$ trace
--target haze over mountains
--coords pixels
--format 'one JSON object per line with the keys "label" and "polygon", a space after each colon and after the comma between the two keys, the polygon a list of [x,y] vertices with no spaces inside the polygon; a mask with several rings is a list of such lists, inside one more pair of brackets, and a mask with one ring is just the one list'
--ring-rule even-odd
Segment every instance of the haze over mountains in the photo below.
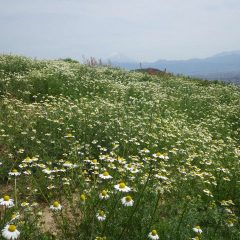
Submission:
{"label": "haze over mountains", "polygon": [[[154,62],[142,62],[141,65],[142,68],[157,68],[161,70],[165,69],[169,72],[176,74],[181,74],[185,75],[198,77],[211,80],[221,80],[227,82],[231,82],[240,84],[240,51],[232,51],[230,52],[223,52],[207,58],[201,59],[177,60],[167,60],[161,59]],[[135,69],[140,68],[140,62],[133,60],[126,56],[117,53],[112,55],[107,58],[113,67],[114,66],[131,70]]]}

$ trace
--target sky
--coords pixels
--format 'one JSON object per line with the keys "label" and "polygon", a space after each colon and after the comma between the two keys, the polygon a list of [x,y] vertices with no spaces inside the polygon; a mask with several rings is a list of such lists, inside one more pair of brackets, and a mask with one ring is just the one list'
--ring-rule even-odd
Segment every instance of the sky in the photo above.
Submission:
{"label": "sky", "polygon": [[80,60],[84,57],[107,58],[116,52],[123,54],[138,61],[154,61],[160,59],[179,59],[202,58],[226,51],[240,50],[240,0],[235,0],[0,0],[0,53],[18,54],[38,58],[48,58],[52,59],[69,57]]}

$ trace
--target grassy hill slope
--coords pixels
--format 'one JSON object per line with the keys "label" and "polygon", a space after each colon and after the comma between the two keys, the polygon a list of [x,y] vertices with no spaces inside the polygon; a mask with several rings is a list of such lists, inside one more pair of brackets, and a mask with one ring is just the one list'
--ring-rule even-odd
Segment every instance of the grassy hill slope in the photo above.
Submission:
{"label": "grassy hill slope", "polygon": [[[188,239],[201,237],[193,228],[200,225],[202,232],[202,239],[240,239],[239,223],[240,205],[240,174],[239,167],[240,145],[240,92],[237,86],[173,76],[158,76],[103,67],[90,67],[69,61],[40,61],[17,56],[0,55],[0,167],[1,195],[6,194],[14,198],[15,206],[12,211],[0,220],[1,229],[8,222],[13,211],[19,211],[24,223],[15,222],[21,231],[21,239],[94,239],[105,236],[109,239],[146,239],[152,230],[156,229],[160,239]],[[38,224],[42,217],[30,217],[43,210],[54,201],[58,201],[64,206],[62,214],[55,213],[51,218],[52,230]],[[121,199],[129,194],[134,200],[133,206],[127,208],[121,204]],[[123,183],[131,188],[131,193],[119,193],[114,186]],[[106,200],[99,200],[99,193],[104,190],[108,191],[110,198]],[[28,210],[20,204],[27,201],[32,206],[36,201],[39,205]],[[100,222],[96,216],[100,211],[104,211],[107,220]],[[17,171],[22,175],[15,177],[12,173]],[[105,176],[113,176],[107,180],[102,176],[103,172]]]}

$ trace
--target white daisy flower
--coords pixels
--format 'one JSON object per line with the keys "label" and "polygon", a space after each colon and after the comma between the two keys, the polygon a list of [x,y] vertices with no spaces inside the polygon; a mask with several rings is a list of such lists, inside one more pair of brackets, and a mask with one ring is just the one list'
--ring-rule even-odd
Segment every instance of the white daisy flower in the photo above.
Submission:
{"label": "white daisy flower", "polygon": [[127,186],[126,185],[126,184],[122,182],[116,185],[114,185],[114,188],[119,191],[122,192],[127,192],[131,191],[131,188]]}
{"label": "white daisy flower", "polygon": [[99,161],[98,163],[97,159],[93,159],[90,163],[92,165],[99,165]]}
{"label": "white daisy flower", "polygon": [[99,173],[97,169],[99,168],[95,168],[95,169],[92,173],[92,174],[97,175],[99,175]]}
{"label": "white daisy flower", "polygon": [[33,161],[34,160],[29,157],[27,157],[21,162],[26,163],[32,163]]}
{"label": "white daisy flower", "polygon": [[111,179],[112,177],[106,170],[104,173],[100,174],[99,175],[100,178],[105,179]]}
{"label": "white daisy flower", "polygon": [[164,176],[163,176],[160,174],[155,174],[155,176],[156,178],[161,180],[164,181],[168,180],[168,178]]}
{"label": "white daisy flower", "polygon": [[24,149],[20,149],[16,152],[20,153],[24,153],[25,150]]}
{"label": "white daisy flower", "polygon": [[108,167],[112,169],[116,169],[116,167],[113,163],[109,163],[108,166]]}
{"label": "white daisy flower", "polygon": [[73,134],[69,133],[63,137],[67,138],[70,139],[70,138],[74,138],[75,136]]}
{"label": "white daisy flower", "polygon": [[130,171],[130,169],[131,171],[133,166],[130,162],[129,164],[127,164],[126,163],[125,168]]}
{"label": "white daisy flower", "polygon": [[20,214],[17,212],[13,214],[12,213],[11,220],[10,222],[14,222],[14,221],[19,219],[20,218]]}
{"label": "white daisy flower", "polygon": [[23,163],[18,165],[19,167],[19,168],[23,169],[21,168],[25,168],[29,166],[25,163]]}
{"label": "white daisy flower", "polygon": [[9,175],[12,176],[18,176],[22,174],[15,169],[13,169],[10,173],[9,171]]}
{"label": "white daisy flower", "polygon": [[202,230],[201,230],[200,226],[196,226],[192,229],[195,233],[200,234],[202,234]]}
{"label": "white daisy flower", "polygon": [[128,195],[128,196],[122,198],[121,201],[124,206],[133,206],[134,202],[131,196]]}
{"label": "white daisy flower", "polygon": [[94,140],[93,139],[92,144],[97,144],[98,140]]}
{"label": "white daisy flower", "polygon": [[23,172],[25,175],[31,175],[33,173],[29,170],[27,170]]}
{"label": "white daisy flower", "polygon": [[110,196],[108,194],[107,190],[102,190],[102,191],[99,195],[99,197],[102,201],[104,199],[105,200],[109,198]]}
{"label": "white daisy flower", "polygon": [[55,189],[57,187],[52,184],[51,184],[46,188],[50,190],[53,189]]}
{"label": "white daisy flower", "polygon": [[63,166],[69,168],[76,168],[77,166],[77,165],[70,162],[71,161],[67,161],[63,163]]}
{"label": "white daisy flower", "polygon": [[84,160],[83,161],[83,162],[90,163],[91,163],[91,160],[90,159],[86,159]]}
{"label": "white daisy flower", "polygon": [[15,240],[19,238],[20,234],[21,233],[17,230],[16,226],[11,224],[12,225],[6,225],[2,231],[2,235],[5,239],[10,240]]}
{"label": "white daisy flower", "polygon": [[143,148],[145,149],[140,150],[140,153],[149,153],[150,152],[147,148]]}
{"label": "white daisy flower", "polygon": [[50,206],[50,209],[54,211],[58,211],[62,210],[62,205],[58,202],[56,200],[53,204],[53,205]]}
{"label": "white daisy flower", "polygon": [[149,238],[153,240],[158,240],[159,238],[159,237],[156,230],[152,230],[148,235]]}
{"label": "white daisy flower", "polygon": [[66,161],[63,165],[65,167],[72,167],[73,165],[70,161]]}
{"label": "white daisy flower", "polygon": [[38,162],[39,156],[40,155],[37,155],[33,157],[32,156],[31,160],[36,162],[37,160]]}
{"label": "white daisy flower", "polygon": [[131,173],[134,173],[132,174],[137,173],[139,172],[139,169],[135,166],[133,166],[131,170],[130,169]]}
{"label": "white daisy flower", "polygon": [[100,150],[106,152],[107,150],[107,148],[105,147],[101,147]]}
{"label": "white daisy flower", "polygon": [[156,152],[158,153],[154,153],[153,156],[155,158],[166,160],[169,160],[169,157],[165,154],[159,153],[161,152]]}
{"label": "white daisy flower", "polygon": [[46,168],[46,165],[42,163],[38,164],[35,165],[41,168]]}
{"label": "white daisy flower", "polygon": [[28,202],[22,202],[21,205],[22,207],[26,207],[30,205],[29,204]]}
{"label": "white daisy flower", "polygon": [[55,171],[53,170],[51,170],[48,168],[44,169],[41,171],[47,174],[50,174]]}
{"label": "white daisy flower", "polygon": [[234,226],[234,222],[230,219],[229,219],[225,222],[228,227],[233,227]]}
{"label": "white daisy flower", "polygon": [[1,206],[5,206],[6,208],[10,208],[14,206],[13,199],[12,199],[7,195],[4,196],[4,197],[0,199],[0,204]]}
{"label": "white daisy flower", "polygon": [[104,221],[106,219],[106,215],[104,211],[103,210],[99,210],[96,215],[96,216],[99,221]]}

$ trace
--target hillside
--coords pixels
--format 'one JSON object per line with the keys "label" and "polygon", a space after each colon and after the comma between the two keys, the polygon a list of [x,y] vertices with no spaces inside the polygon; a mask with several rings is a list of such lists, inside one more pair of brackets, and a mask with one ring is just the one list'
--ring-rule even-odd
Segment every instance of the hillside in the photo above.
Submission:
{"label": "hillside", "polygon": [[[240,145],[240,88],[235,85],[200,80],[168,74],[154,75],[138,72],[132,72],[106,67],[89,67],[73,61],[40,61],[18,56],[0,55],[0,206],[0,230],[8,223],[17,227],[21,235],[21,239],[35,239],[46,240],[55,239],[84,240],[95,239],[118,240],[122,239],[134,240],[155,239],[167,240],[176,239],[239,239],[240,193],[240,173],[239,169]],[[10,198],[14,206],[7,208],[6,203],[10,204]],[[13,212],[19,216],[13,217]]]}
{"label": "hillside", "polygon": [[[167,69],[167,71],[176,74],[182,74],[190,76],[199,77],[204,79],[215,80],[220,80],[225,82],[229,82],[233,83],[240,84],[240,51],[233,51],[231,52],[226,52],[222,53],[209,57],[201,59],[196,58],[187,60],[165,60],[163,59],[152,62],[143,62],[142,64],[143,68],[157,68],[161,70]],[[134,69],[139,68],[139,62],[129,60],[125,57],[117,61],[113,58],[112,65],[127,69]]]}

